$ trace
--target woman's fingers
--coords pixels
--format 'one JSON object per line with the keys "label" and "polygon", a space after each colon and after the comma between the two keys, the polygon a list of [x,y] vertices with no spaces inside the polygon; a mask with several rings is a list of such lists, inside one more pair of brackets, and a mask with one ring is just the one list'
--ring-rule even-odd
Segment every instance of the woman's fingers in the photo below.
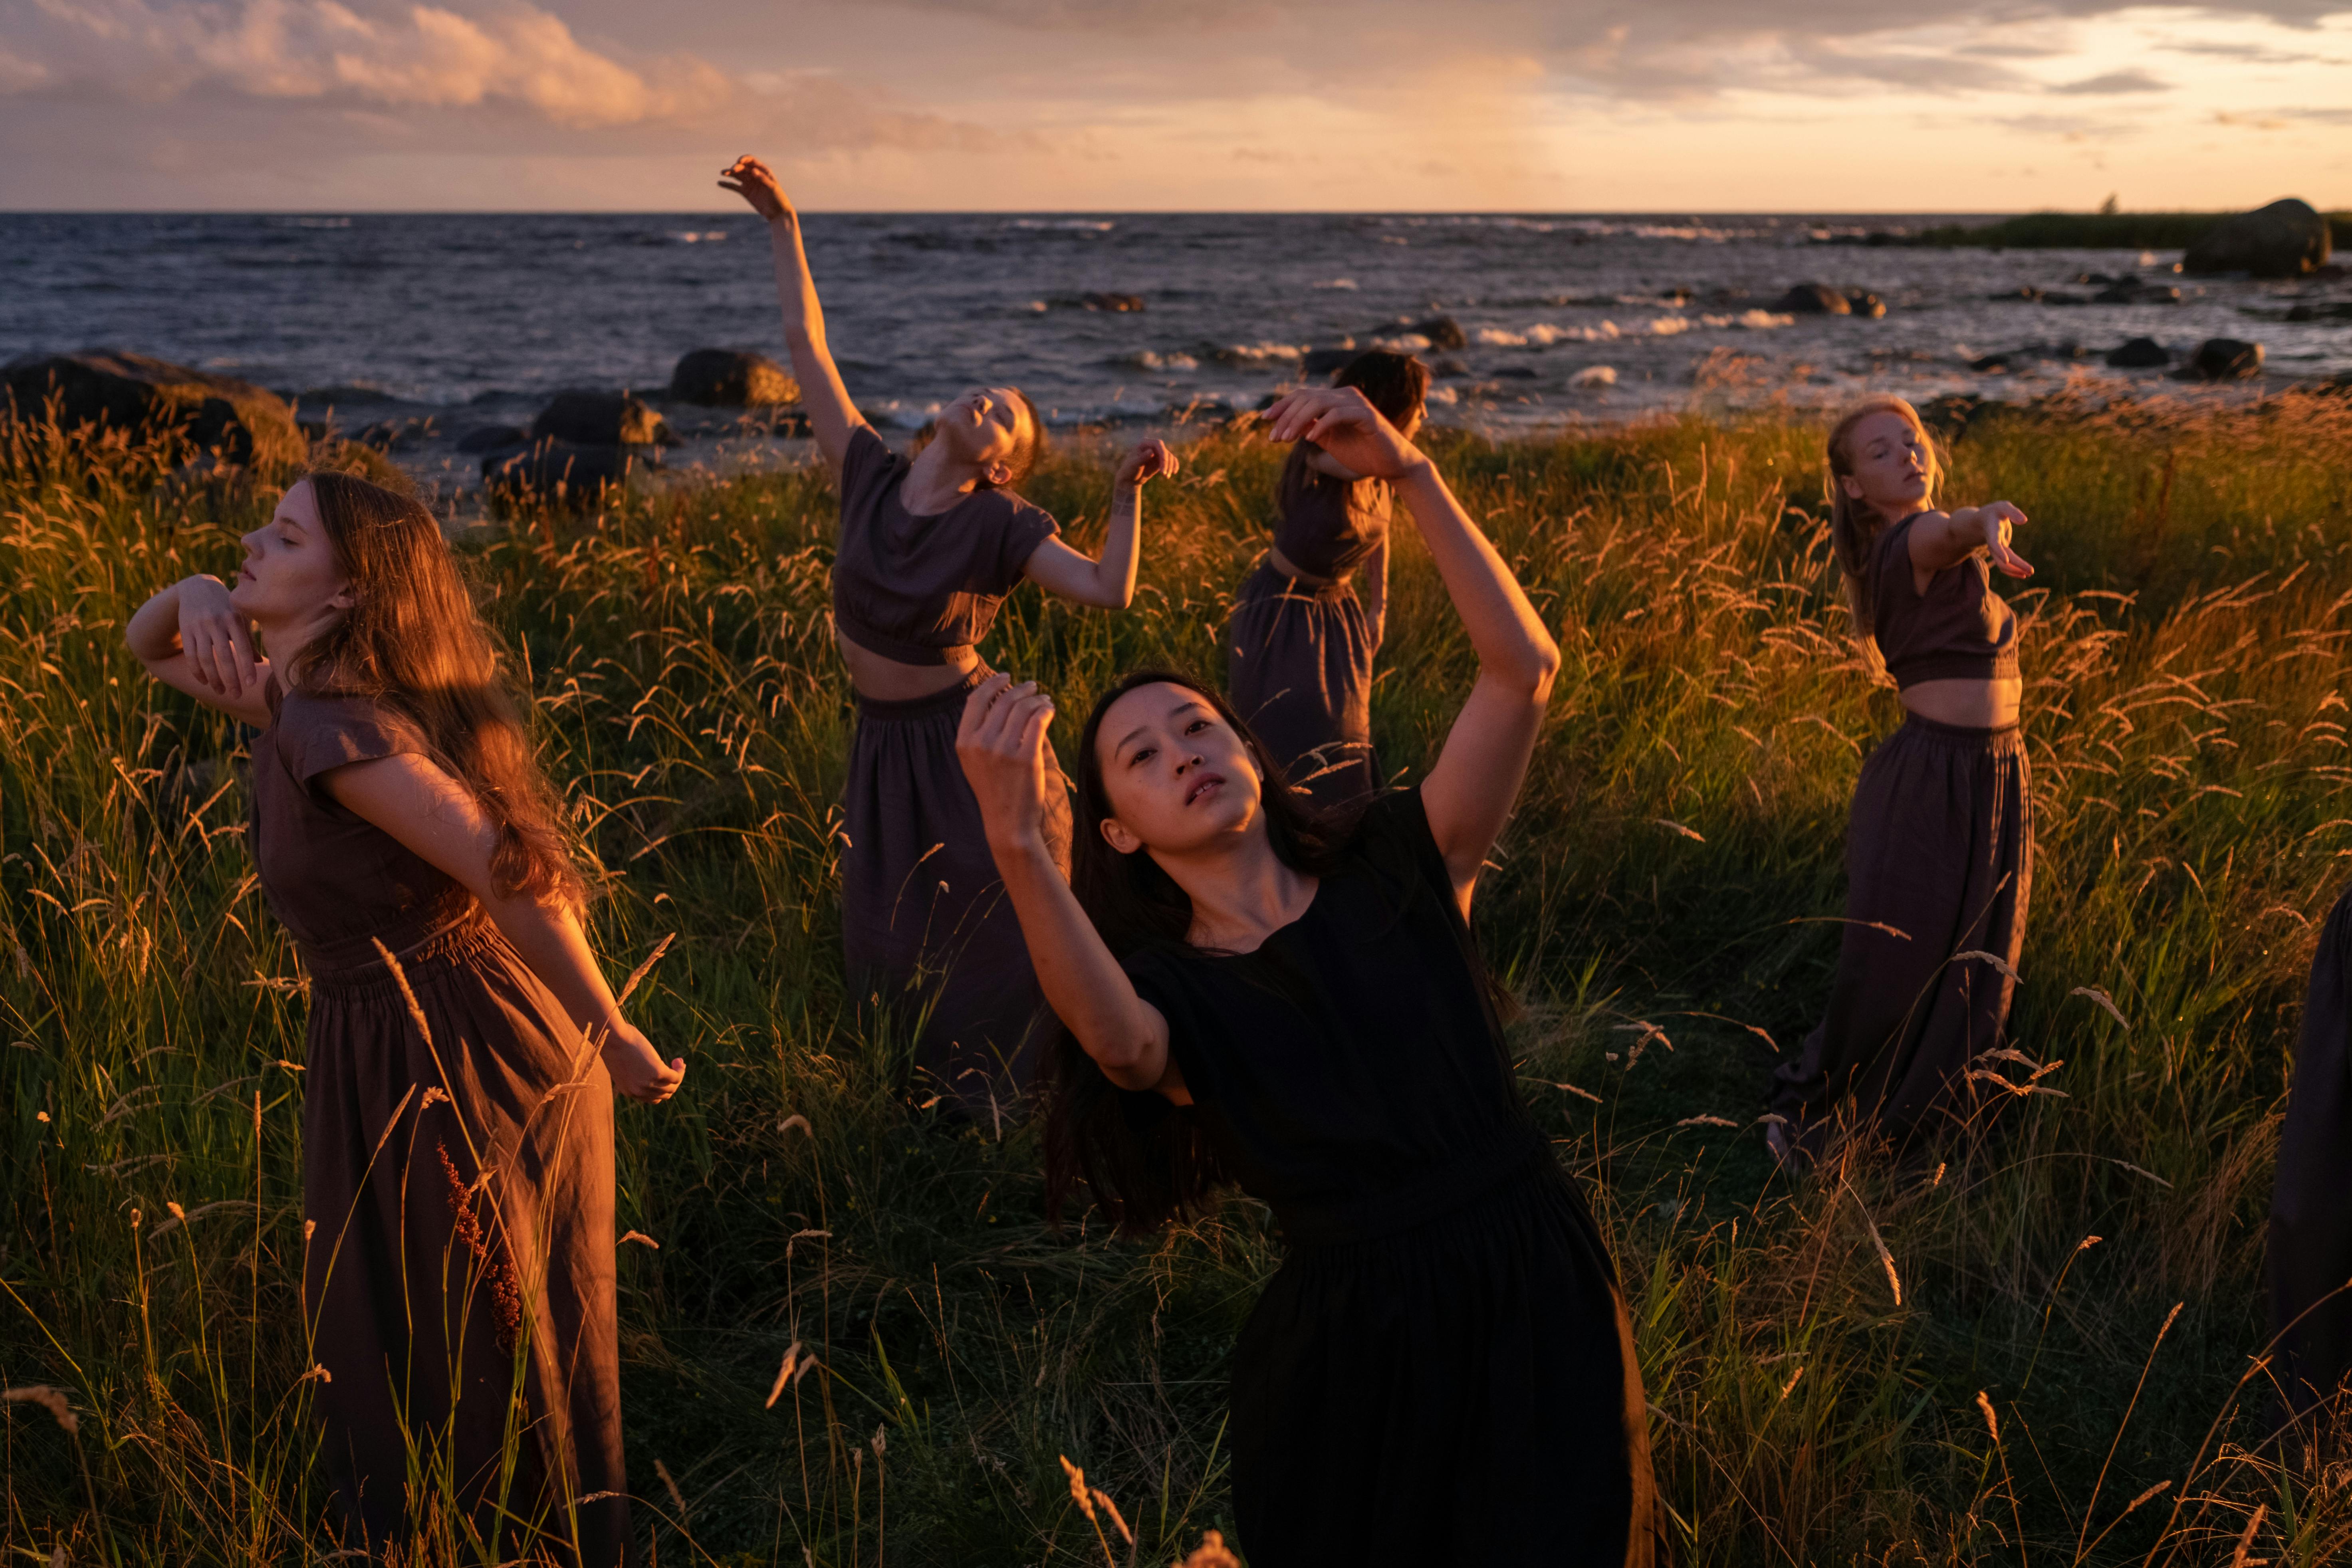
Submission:
{"label": "woman's fingers", "polygon": [[959,748],[978,738],[989,712],[998,698],[1011,684],[1011,677],[1003,672],[994,672],[983,679],[968,699],[959,723],[957,742]]}

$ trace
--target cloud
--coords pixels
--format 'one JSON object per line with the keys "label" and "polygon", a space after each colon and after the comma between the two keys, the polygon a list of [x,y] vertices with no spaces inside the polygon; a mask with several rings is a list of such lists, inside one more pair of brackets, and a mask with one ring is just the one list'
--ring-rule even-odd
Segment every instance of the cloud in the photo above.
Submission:
{"label": "cloud", "polygon": [[2081,96],[2105,96],[2171,91],[2174,86],[2140,68],[2136,68],[2110,72],[2064,84],[2052,85],[2045,89],[2053,94]]}

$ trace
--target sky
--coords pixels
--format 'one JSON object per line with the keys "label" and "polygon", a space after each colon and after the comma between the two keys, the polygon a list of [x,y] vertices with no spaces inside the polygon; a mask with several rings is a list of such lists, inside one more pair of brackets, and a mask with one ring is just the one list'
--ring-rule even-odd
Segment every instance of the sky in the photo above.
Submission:
{"label": "sky", "polygon": [[714,175],[738,152],[765,156],[811,210],[1265,210],[1951,213],[2093,207],[2113,194],[2127,210],[2234,208],[2297,195],[2323,207],[2352,207],[2352,0],[2215,0],[2197,6],[1998,0],[1912,9],[1853,0],[0,0],[0,210],[725,210]]}

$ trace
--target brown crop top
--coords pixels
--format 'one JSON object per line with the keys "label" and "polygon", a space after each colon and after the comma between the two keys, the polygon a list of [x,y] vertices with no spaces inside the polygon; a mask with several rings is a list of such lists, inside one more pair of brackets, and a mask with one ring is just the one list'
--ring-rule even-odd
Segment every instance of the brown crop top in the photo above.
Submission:
{"label": "brown crop top", "polygon": [[885,444],[868,425],[853,429],[840,476],[841,525],[832,577],[835,622],[842,636],[876,654],[910,665],[944,666],[948,650],[974,644],[985,636],[1003,598],[1021,581],[1027,560],[1059,527],[1049,513],[1004,490],[977,489],[941,513],[918,517],[901,500],[901,485],[911,463]]}
{"label": "brown crop top", "polygon": [[1302,573],[1336,581],[1344,579],[1386,542],[1391,513],[1391,489],[1386,481],[1370,479],[1349,481],[1323,473],[1307,461],[1313,447],[1303,441],[1295,444],[1279,480],[1274,542],[1283,556]]}
{"label": "brown crop top", "polygon": [[1981,552],[1932,574],[1925,595],[1917,591],[1908,549],[1908,534],[1923,512],[1887,528],[1874,544],[1874,635],[1887,669],[1901,689],[1937,679],[2012,679],[2020,675],[2017,620],[2004,600],[1991,590],[1989,563]]}

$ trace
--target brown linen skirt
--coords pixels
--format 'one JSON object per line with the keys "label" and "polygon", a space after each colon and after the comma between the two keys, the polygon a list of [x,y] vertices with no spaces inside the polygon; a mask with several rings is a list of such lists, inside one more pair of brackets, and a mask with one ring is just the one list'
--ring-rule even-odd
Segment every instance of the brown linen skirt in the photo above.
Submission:
{"label": "brown linen skirt", "polygon": [[[2278,1155],[2267,1243],[2266,1268],[2276,1357],[2272,1373],[2283,1416],[2302,1419],[2339,1396],[2352,1366],[2352,1205],[2345,1194],[2352,1189],[2352,1053],[2347,1053],[2347,1032],[2352,1029],[2352,889],[2337,900],[2325,925],[2315,955]],[[2340,1442],[2352,1412],[2339,1404],[2330,1424]]]}
{"label": "brown linen skirt", "polygon": [[305,952],[311,981],[304,1115],[305,1303],[315,1360],[329,1374],[317,1387],[328,1463],[349,1544],[379,1554],[455,1510],[505,1558],[536,1553],[595,1568],[624,1563],[631,1544],[618,1387],[612,1089],[607,1073],[551,993],[495,928],[472,910],[454,926],[394,949],[416,1011],[374,952]]}
{"label": "brown linen skirt", "polygon": [[1295,785],[1306,791],[1318,805],[1335,805],[1367,796],[1379,785],[1368,714],[1377,642],[1352,584],[1343,582],[1316,586],[1281,574],[1263,561],[1242,585],[1227,625],[1228,698]]}
{"label": "brown linen skirt", "polygon": [[[979,807],[955,753],[955,736],[966,699],[985,673],[976,669],[969,680],[932,696],[897,702],[859,697],[845,802],[846,843],[842,860],[845,957],[853,993],[886,1027],[912,1032],[918,1100],[947,1095],[975,1118],[992,1120],[1016,1105],[1029,1085],[1051,1016],[1045,1010],[1022,932],[989,851]],[[1066,875],[1072,824],[1066,789],[1056,768],[1048,795],[1048,838]]]}
{"label": "brown linen skirt", "polygon": [[2015,982],[1975,952],[1991,952],[2014,970],[2021,951],[2032,879],[2033,839],[2027,752],[2020,728],[1957,728],[1913,715],[1864,763],[1853,804],[1846,848],[1849,889],[1840,956],[1828,1010],[1795,1060],[1775,1069],[1771,1104],[1800,1145],[1817,1151],[1841,1116],[1901,1144],[1932,1121],[1953,1126],[1983,1110],[1965,1076],[1970,1059],[2000,1045]]}

